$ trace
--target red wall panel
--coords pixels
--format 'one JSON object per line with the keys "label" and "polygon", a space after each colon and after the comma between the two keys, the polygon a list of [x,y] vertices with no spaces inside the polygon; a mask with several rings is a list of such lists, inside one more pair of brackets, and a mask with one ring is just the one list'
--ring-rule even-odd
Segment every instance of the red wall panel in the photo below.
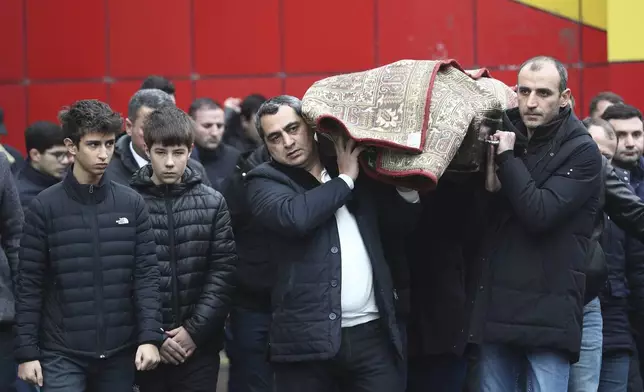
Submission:
{"label": "red wall panel", "polygon": [[496,77],[509,84],[516,83],[516,67],[533,55],[550,55],[558,58],[570,67],[570,84],[580,110],[583,114],[592,96],[600,91],[611,90],[623,95],[633,104],[644,107],[644,99],[638,93],[642,64],[606,64],[606,33],[525,5],[513,0],[455,0],[444,2],[421,0],[331,0],[321,3],[292,0],[237,1],[187,0],[55,0],[0,0],[0,106],[5,107],[11,134],[6,140],[15,145],[22,146],[22,130],[30,120],[55,118],[60,107],[78,99],[95,97],[107,100],[115,109],[125,114],[128,100],[145,76],[155,73],[173,78],[177,89],[178,106],[185,110],[197,96],[210,96],[222,102],[229,96],[242,96],[256,92],[269,96],[286,93],[301,97],[314,81],[334,73],[358,71],[406,58],[430,59],[453,58],[465,67],[488,67]]}
{"label": "red wall panel", "polygon": [[109,31],[109,53],[110,75],[117,77],[144,77],[150,74],[159,74],[171,76],[188,75],[191,71],[191,47],[190,40],[191,22],[189,0],[108,0],[110,26]]}
{"label": "red wall panel", "polygon": [[285,94],[291,95],[300,98],[302,98],[304,94],[311,85],[315,82],[330,75],[324,75],[322,76],[313,76],[293,77],[287,78],[285,88]]}
{"label": "red wall panel", "polygon": [[476,45],[477,63],[489,66],[500,65],[520,64],[531,57],[539,55],[548,55],[553,56],[565,63],[577,63],[580,59],[579,39],[580,33],[580,25],[576,23],[510,0],[477,0],[476,8]]}
{"label": "red wall panel", "polygon": [[195,71],[202,75],[242,75],[247,74],[254,75],[276,73],[281,71],[281,49],[279,4],[279,0],[243,1],[228,1],[194,0],[194,9]]}
{"label": "red wall panel", "polygon": [[462,66],[474,65],[474,15],[468,3],[472,4],[475,0],[471,0],[436,2],[421,0],[394,1],[390,0],[376,0],[378,13],[379,63],[385,64],[404,59],[445,59],[452,58],[457,59]]}
{"label": "red wall panel", "polygon": [[582,82],[581,101],[578,99],[580,94],[574,93],[577,99],[577,105],[580,106],[580,111],[583,117],[590,115],[589,114],[589,106],[592,99],[595,95],[601,92],[611,90],[610,74],[608,65],[603,65],[601,66],[596,66],[584,68],[582,72]]}
{"label": "red wall panel", "polygon": [[237,79],[210,79],[197,81],[196,86],[196,97],[209,97],[216,100],[223,105],[226,98],[231,97],[238,97],[242,98],[253,93],[258,93],[269,97],[281,94],[281,80],[278,78],[241,78]]}
{"label": "red wall panel", "polygon": [[57,121],[57,116],[59,112],[64,106],[68,106],[77,100],[82,99],[95,99],[107,101],[106,86],[101,83],[52,83],[48,84],[29,85],[28,90],[28,111],[27,122],[31,123],[35,121],[42,120]]}
{"label": "red wall panel", "polygon": [[25,87],[18,85],[0,85],[0,107],[4,109],[4,122],[9,134],[1,137],[0,142],[4,143],[8,143],[22,152],[25,153],[24,142],[24,131],[26,127],[26,110]]}
{"label": "red wall panel", "polygon": [[581,44],[582,48],[582,60],[586,63],[606,63],[607,59],[607,35],[606,31],[600,30],[592,27],[584,26],[582,28]]}
{"label": "red wall panel", "polygon": [[644,110],[644,99],[641,92],[641,86],[644,85],[644,62],[634,62],[630,63],[612,63],[608,66],[609,70],[610,90],[615,92],[622,96],[627,103],[637,106],[640,110]]}
{"label": "red wall panel", "polygon": [[285,63],[284,72],[292,73],[344,72],[354,70],[362,70],[375,66],[375,40],[374,33],[375,23],[374,4],[373,0],[328,0],[322,3],[313,1],[291,0],[283,0],[283,35]]}
{"label": "red wall panel", "polygon": [[5,80],[21,80],[24,76],[24,38],[23,30],[24,26],[23,1],[12,0],[2,2],[0,6],[0,51],[2,58],[0,61],[0,81]]}
{"label": "red wall panel", "polygon": [[58,0],[54,1],[32,0],[25,0],[27,5],[26,43],[28,63],[28,78],[33,79],[69,79],[102,78],[106,75],[106,18],[104,1],[88,0]]}

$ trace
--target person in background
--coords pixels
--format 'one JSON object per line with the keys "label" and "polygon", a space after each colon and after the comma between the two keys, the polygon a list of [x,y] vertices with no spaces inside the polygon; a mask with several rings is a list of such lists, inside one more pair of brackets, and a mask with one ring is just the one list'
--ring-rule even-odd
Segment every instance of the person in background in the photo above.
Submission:
{"label": "person in background", "polygon": [[22,234],[23,220],[23,215],[17,190],[14,183],[9,162],[5,156],[0,153],[0,391],[9,392],[16,392],[16,362],[13,355],[14,337],[12,329],[14,327],[15,317],[14,305],[15,301],[14,281],[18,272],[19,248],[19,242]]}
{"label": "person in background", "polygon": [[[644,200],[644,160],[642,156],[644,149],[644,122],[640,110],[630,105],[618,103],[608,107],[602,115],[602,119],[608,121],[614,129],[618,140],[617,150],[613,159],[613,166],[623,169],[629,174],[627,180],[640,198]],[[637,392],[641,392],[642,388],[641,374],[644,374],[644,310],[642,306],[644,298],[637,298],[636,289],[629,297],[631,308],[630,320],[636,343],[636,353],[631,358],[629,372],[631,372],[630,383]],[[635,369],[639,369],[639,375],[635,374]]]}
{"label": "person in background", "polygon": [[159,272],[156,259],[154,237],[145,203],[142,197],[131,189],[111,181],[104,175],[113,152],[115,138],[122,125],[122,118],[106,104],[96,100],[80,100],[59,114],[65,138],[65,144],[75,160],[70,172],[61,182],[48,188],[33,199],[26,211],[24,230],[20,242],[19,267],[16,281],[16,341],[14,355],[19,364],[18,374],[21,379],[41,387],[42,392],[128,391],[132,388],[135,370],[152,370],[160,361],[158,347],[163,341],[159,289]]}
{"label": "person in background", "polygon": [[237,98],[229,98],[224,102],[225,110],[226,126],[223,138],[223,142],[234,147],[242,153],[247,155],[256,150],[262,143],[261,139],[258,134],[255,122],[255,115],[260,106],[267,100],[264,96],[257,94],[253,94],[248,96],[242,101]]}
{"label": "person in background", "polygon": [[44,190],[60,181],[63,177],[73,162],[73,157],[64,144],[64,137],[62,129],[58,124],[46,121],[39,121],[30,125],[25,132],[25,143],[28,153],[26,164],[15,174],[16,182],[22,206],[26,208],[34,197]]}
{"label": "person in background", "polygon": [[[601,365],[601,371],[594,389],[600,392],[627,392],[630,358],[633,353],[635,343],[632,336],[629,321],[629,313],[628,298],[632,291],[635,297],[642,299],[644,287],[644,266],[642,262],[644,258],[644,246],[636,239],[629,236],[608,216],[604,221],[604,227],[601,239],[601,243],[608,269],[608,280],[600,291],[601,311],[603,322],[603,355],[598,361]],[[617,149],[617,138],[613,128],[607,121],[600,119],[591,119],[585,122],[589,132],[597,144],[604,157],[610,162]],[[623,169],[615,168],[621,180],[628,184],[628,173]]]}
{"label": "person in background", "polygon": [[168,94],[172,98],[172,102],[176,104],[176,92],[174,84],[166,78],[162,76],[155,75],[151,75],[146,78],[142,83],[140,90],[147,89],[157,89],[162,91]]}
{"label": "person in background", "polygon": [[[8,145],[4,144],[0,144],[0,153],[4,154],[11,166],[12,173],[14,173],[20,169],[23,165],[25,160],[22,154],[16,149]],[[4,123],[4,110],[0,107],[0,136],[4,136],[8,134],[7,128]]]}
{"label": "person in background", "polygon": [[262,143],[257,149],[249,154],[241,155],[233,174],[224,181],[224,194],[230,210],[238,257],[237,272],[238,284],[226,331],[226,354],[230,360],[228,392],[274,392],[274,375],[271,364],[267,361],[268,353],[268,336],[272,317],[271,312],[271,292],[276,278],[276,265],[270,260],[270,233],[259,225],[254,224],[245,184],[245,177],[249,171],[270,159],[266,146]]}
{"label": "person in background", "polygon": [[149,209],[161,276],[163,326],[168,335],[160,350],[162,364],[155,371],[138,373],[137,382],[141,392],[184,392],[215,392],[219,367],[219,352],[223,346],[224,325],[231,305],[235,282],[236,253],[228,208],[222,194],[203,184],[200,174],[187,166],[193,144],[195,124],[186,113],[174,106],[165,106],[150,113],[143,125],[144,138],[150,163],[135,173],[130,185],[143,196]]}
{"label": "person in background", "polygon": [[222,142],[223,137],[225,130],[225,118],[224,111],[218,103],[209,98],[199,98],[192,103],[188,112],[197,125],[195,135],[195,147],[192,152],[192,158],[197,160],[202,164],[213,187],[223,193],[222,185],[224,180],[234,172],[240,153],[237,149]]}
{"label": "person in background", "polygon": [[[128,115],[126,121],[126,135],[119,138],[115,145],[114,156],[108,168],[108,174],[111,179],[121,184],[129,186],[131,178],[135,172],[149,163],[148,157],[145,151],[145,144],[142,127],[147,117],[153,110],[166,106],[174,106],[174,102],[168,94],[158,89],[147,89],[137,91],[131,98],[128,105]],[[210,182],[205,174],[205,168],[196,160],[190,159],[187,165],[202,174],[203,182],[210,187]]]}
{"label": "person in background", "polygon": [[624,102],[622,97],[612,92],[602,92],[593,97],[590,104],[589,111],[589,117],[593,119],[601,119],[602,116],[605,110],[610,106],[618,104],[623,104]]}

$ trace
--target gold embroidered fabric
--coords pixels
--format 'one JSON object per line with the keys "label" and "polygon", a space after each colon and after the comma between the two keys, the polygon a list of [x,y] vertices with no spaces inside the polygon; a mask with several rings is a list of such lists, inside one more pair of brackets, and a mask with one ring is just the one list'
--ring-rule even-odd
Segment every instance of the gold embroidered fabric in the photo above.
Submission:
{"label": "gold embroidered fabric", "polygon": [[303,113],[305,118],[318,132],[334,135],[343,131],[350,137],[370,148],[360,157],[363,168],[370,175],[384,181],[418,189],[432,189],[446,170],[463,171],[477,171],[481,169],[480,151],[483,147],[477,133],[482,120],[491,110],[503,110],[518,105],[515,92],[500,81],[491,78],[485,69],[465,71],[454,61],[402,60],[372,70],[329,77],[313,84],[303,97]]}

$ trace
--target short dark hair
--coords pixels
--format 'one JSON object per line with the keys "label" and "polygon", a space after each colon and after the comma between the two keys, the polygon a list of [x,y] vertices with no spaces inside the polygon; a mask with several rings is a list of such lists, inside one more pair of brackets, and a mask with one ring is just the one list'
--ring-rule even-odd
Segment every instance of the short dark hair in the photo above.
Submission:
{"label": "short dark hair", "polygon": [[152,144],[159,143],[165,146],[177,146],[184,145],[191,149],[194,141],[194,133],[195,125],[193,120],[182,110],[174,106],[167,106],[154,110],[145,120],[142,127],[143,131],[144,140],[148,148],[152,148]]}
{"label": "short dark hair", "polygon": [[207,109],[211,110],[222,109],[222,106],[217,102],[210,98],[203,97],[197,99],[193,101],[188,110],[188,115],[194,119],[196,112],[203,109]]}
{"label": "short dark hair", "polygon": [[633,106],[625,104],[615,104],[607,108],[602,115],[601,118],[607,121],[614,120],[625,120],[633,118],[638,118],[641,120],[643,119],[642,114],[638,109]]}
{"label": "short dark hair", "polygon": [[55,146],[59,146],[64,145],[64,139],[65,139],[62,128],[58,124],[47,121],[37,121],[28,126],[25,131],[25,144],[27,152],[31,151],[32,149],[36,149],[38,152],[43,153],[47,150]]}
{"label": "short dark hair", "polygon": [[560,77],[559,92],[561,93],[567,89],[568,77],[568,73],[564,65],[558,60],[552,57],[548,56],[536,56],[524,62],[519,68],[519,72],[526,66],[530,65],[530,70],[535,71],[540,70],[544,62],[548,62],[553,63]]}
{"label": "short dark hair", "polygon": [[588,130],[592,126],[596,126],[601,127],[604,131],[607,139],[612,140],[616,140],[616,134],[614,129],[612,125],[607,121],[602,119],[596,118],[590,118],[590,117],[582,121]]}
{"label": "short dark hair", "polygon": [[175,95],[175,87],[173,83],[165,77],[156,75],[149,75],[143,82],[140,88],[141,90],[146,89],[157,89],[161,90],[170,95]]}
{"label": "short dark hair", "polygon": [[607,101],[613,104],[613,105],[618,104],[623,104],[624,102],[622,97],[612,92],[607,91],[601,92],[593,97],[590,103],[589,112],[592,115],[595,111],[596,113],[599,103],[603,101]]}
{"label": "short dark hair", "polygon": [[132,122],[136,121],[139,111],[143,106],[151,109],[158,109],[164,106],[170,105],[174,106],[174,102],[169,94],[159,89],[144,89],[136,92],[131,98],[128,105],[128,117]]}
{"label": "short dark hair", "polygon": [[241,106],[241,111],[240,115],[249,122],[252,116],[254,116],[261,106],[267,99],[263,95],[257,94],[252,94],[243,99]]}
{"label": "short dark hair", "polygon": [[259,135],[263,138],[264,136],[264,131],[261,125],[261,117],[268,115],[273,115],[278,112],[280,107],[285,106],[291,107],[295,111],[298,116],[302,117],[302,101],[296,97],[288,95],[281,95],[269,99],[261,105],[256,114],[256,127]]}
{"label": "short dark hair", "polygon": [[92,133],[99,133],[104,135],[117,134],[122,130],[123,120],[120,115],[112,110],[106,103],[96,100],[80,100],[60,111],[58,116],[59,120],[62,125],[63,135],[77,145],[83,136]]}

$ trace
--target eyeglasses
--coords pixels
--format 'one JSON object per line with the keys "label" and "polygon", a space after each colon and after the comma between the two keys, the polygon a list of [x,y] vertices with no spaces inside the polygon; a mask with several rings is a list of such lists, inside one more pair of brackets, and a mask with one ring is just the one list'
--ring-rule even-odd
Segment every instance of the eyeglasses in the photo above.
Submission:
{"label": "eyeglasses", "polygon": [[56,151],[54,152],[46,152],[51,156],[55,157],[58,162],[63,162],[66,157],[69,160],[73,159],[73,155],[66,151]]}

